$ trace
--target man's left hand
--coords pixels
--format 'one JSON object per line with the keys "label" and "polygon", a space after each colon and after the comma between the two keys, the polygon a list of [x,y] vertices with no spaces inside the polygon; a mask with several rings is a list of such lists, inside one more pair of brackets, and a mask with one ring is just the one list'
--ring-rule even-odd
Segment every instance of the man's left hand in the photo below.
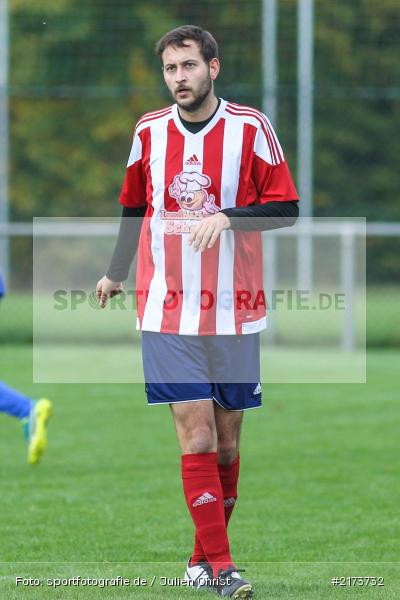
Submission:
{"label": "man's left hand", "polygon": [[188,241],[189,245],[193,245],[194,250],[202,252],[207,248],[212,248],[219,237],[222,231],[230,228],[230,222],[228,217],[223,213],[219,212],[211,216],[205,218],[200,224],[194,227]]}

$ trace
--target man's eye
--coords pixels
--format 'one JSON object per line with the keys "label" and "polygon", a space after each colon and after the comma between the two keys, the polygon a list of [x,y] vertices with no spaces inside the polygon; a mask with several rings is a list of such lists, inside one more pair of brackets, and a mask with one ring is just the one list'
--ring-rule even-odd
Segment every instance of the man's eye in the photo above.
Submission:
{"label": "man's eye", "polygon": [[172,66],[168,66],[164,69],[168,72],[170,72],[174,70],[174,67]]}

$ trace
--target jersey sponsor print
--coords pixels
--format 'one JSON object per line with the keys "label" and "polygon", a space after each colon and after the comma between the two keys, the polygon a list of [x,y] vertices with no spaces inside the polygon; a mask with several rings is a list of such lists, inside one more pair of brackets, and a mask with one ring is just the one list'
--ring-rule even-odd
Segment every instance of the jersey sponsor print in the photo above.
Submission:
{"label": "jersey sponsor print", "polygon": [[187,243],[191,229],[202,220],[224,208],[247,206],[272,201],[297,200],[298,196],[280,145],[272,126],[264,114],[254,109],[222,100],[212,120],[200,131],[194,134],[186,130],[180,119],[176,105],[144,115],[137,123],[119,203],[127,207],[147,206],[139,242],[136,289],[139,328],[143,330],[186,335],[246,334],[260,331],[266,326],[266,302],[263,289],[261,236],[259,232],[224,230],[214,247],[199,254]]}

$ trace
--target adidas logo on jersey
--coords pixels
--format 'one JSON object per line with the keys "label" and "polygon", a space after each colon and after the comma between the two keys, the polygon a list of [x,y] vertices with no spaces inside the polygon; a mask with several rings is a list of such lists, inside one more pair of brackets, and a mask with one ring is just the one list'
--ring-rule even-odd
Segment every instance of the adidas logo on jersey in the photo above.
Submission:
{"label": "adidas logo on jersey", "polygon": [[216,502],[216,498],[206,491],[205,493],[200,496],[192,505],[194,507],[202,505],[207,503]]}
{"label": "adidas logo on jersey", "polygon": [[234,505],[236,502],[235,498],[231,497],[230,498],[224,499],[224,506],[227,507],[234,506]]}
{"label": "adidas logo on jersey", "polygon": [[196,155],[197,154],[193,154],[185,163],[185,165],[201,165],[201,164],[199,160]]}
{"label": "adidas logo on jersey", "polygon": [[256,395],[262,393],[262,388],[260,382],[259,382],[256,387],[253,393],[253,395]]}

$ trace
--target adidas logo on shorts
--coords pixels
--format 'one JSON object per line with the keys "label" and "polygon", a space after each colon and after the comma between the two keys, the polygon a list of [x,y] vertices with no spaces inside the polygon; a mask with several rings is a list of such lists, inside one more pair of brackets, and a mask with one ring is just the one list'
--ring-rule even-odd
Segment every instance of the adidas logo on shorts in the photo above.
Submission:
{"label": "adidas logo on shorts", "polygon": [[192,505],[194,507],[202,505],[207,503],[216,502],[216,498],[206,491],[205,493],[200,496]]}
{"label": "adidas logo on shorts", "polygon": [[257,395],[262,393],[262,388],[260,382],[259,382],[256,387],[254,391],[253,390],[253,395]]}

